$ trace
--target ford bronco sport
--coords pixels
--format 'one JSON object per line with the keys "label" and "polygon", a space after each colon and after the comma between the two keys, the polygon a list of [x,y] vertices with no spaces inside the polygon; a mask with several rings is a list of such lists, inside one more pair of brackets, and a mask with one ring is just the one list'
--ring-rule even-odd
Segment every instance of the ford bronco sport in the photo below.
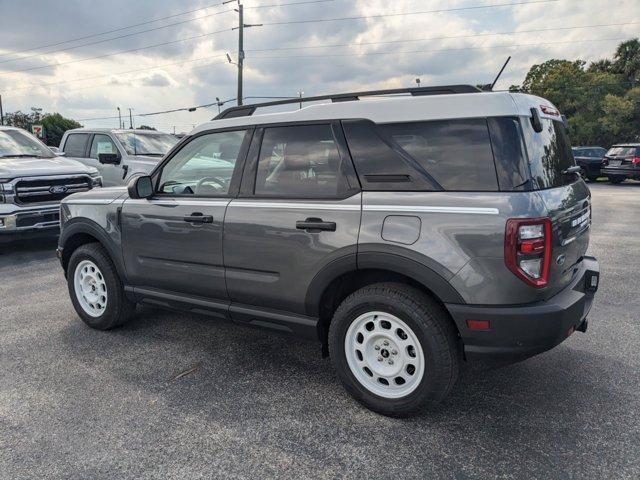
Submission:
{"label": "ford bronco sport", "polygon": [[295,111],[256,114],[256,110],[287,103],[283,101],[231,108],[193,131],[176,145],[150,175],[133,178],[127,188],[110,188],[71,196],[63,202],[59,254],[74,308],[84,322],[95,329],[109,329],[125,323],[139,303],[180,309],[319,340],[347,390],[367,407],[387,415],[406,415],[449,394],[463,361],[515,362],[552,348],[577,331],[584,331],[600,275],[596,259],[586,256],[591,220],[591,194],[578,172],[560,113],[545,99],[522,94],[481,92],[472,86],[449,86],[356,93],[308,98],[316,103]]}
{"label": "ford bronco sport", "polygon": [[0,126],[0,242],[46,234],[56,233],[59,226],[60,200],[73,193],[86,191],[101,185],[101,179],[97,170],[75,161],[59,157],[32,135],[24,130],[14,127]]}

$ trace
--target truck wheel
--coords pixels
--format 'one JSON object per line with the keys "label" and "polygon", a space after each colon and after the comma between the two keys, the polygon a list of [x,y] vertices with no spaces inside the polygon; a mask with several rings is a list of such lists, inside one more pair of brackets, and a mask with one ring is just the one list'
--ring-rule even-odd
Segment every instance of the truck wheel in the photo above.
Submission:
{"label": "truck wheel", "polygon": [[457,378],[461,359],[461,351],[456,330],[447,313],[430,297],[416,288],[402,284],[390,283],[381,283],[365,287],[353,293],[342,302],[334,314],[329,331],[329,352],[336,371],[345,388],[351,395],[370,409],[382,414],[392,416],[405,416],[413,413],[427,405],[437,403],[449,394]]}
{"label": "truck wheel", "polygon": [[67,270],[68,289],[74,307],[77,313],[84,322],[93,329],[107,330],[123,324],[127,321],[134,311],[136,304],[126,298],[122,283],[112,262],[104,248],[99,243],[84,244],[72,253]]}
{"label": "truck wheel", "polygon": [[625,177],[623,176],[610,176],[609,179],[610,182],[614,184],[618,184],[622,183],[625,179]]}

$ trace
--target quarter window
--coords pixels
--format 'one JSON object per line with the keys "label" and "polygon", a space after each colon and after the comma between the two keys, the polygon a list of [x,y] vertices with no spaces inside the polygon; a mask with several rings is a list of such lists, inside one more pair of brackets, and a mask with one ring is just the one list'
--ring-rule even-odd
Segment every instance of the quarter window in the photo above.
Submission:
{"label": "quarter window", "polygon": [[346,178],[341,171],[341,158],[330,125],[300,125],[285,127],[273,127],[265,129],[260,152],[255,185],[255,194],[261,196],[274,196],[308,198],[329,197],[338,196],[348,188]]}
{"label": "quarter window", "polygon": [[382,131],[412,158],[446,190],[461,191],[497,191],[498,187],[490,138],[486,119],[464,119],[462,120],[451,120],[380,125]]}
{"label": "quarter window", "polygon": [[202,196],[223,196],[228,194],[230,184],[238,157],[246,134],[245,130],[207,134],[194,138],[172,157],[164,167],[160,178],[159,191],[166,194]]}
{"label": "quarter window", "polygon": [[74,134],[69,134],[66,140],[64,145],[63,150],[68,156],[73,157],[84,157],[85,155],[87,143],[90,134],[82,133],[76,133]]}
{"label": "quarter window", "polygon": [[96,134],[93,139],[90,151],[89,158],[97,159],[99,154],[118,154],[118,150],[114,143],[109,136],[102,134]]}

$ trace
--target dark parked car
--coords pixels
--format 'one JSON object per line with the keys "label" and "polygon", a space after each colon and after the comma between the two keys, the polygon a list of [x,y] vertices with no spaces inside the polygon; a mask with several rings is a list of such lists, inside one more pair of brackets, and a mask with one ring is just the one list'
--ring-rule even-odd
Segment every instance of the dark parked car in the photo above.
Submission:
{"label": "dark parked car", "polygon": [[601,170],[605,155],[607,151],[604,147],[581,146],[572,148],[573,154],[577,164],[581,169],[582,176],[590,181],[596,181],[601,175]]}
{"label": "dark parked car", "polygon": [[[319,340],[348,392],[371,409],[388,415],[405,415],[444,398],[454,385],[462,361],[515,362],[552,348],[577,331],[584,332],[599,278],[598,260],[586,255],[591,221],[591,195],[576,166],[562,118],[555,107],[540,97],[503,92],[487,93],[470,86],[447,86],[334,95],[331,102],[285,112],[253,115],[263,104],[234,107],[196,129],[178,143],[149,175],[133,177],[127,188],[109,188],[73,195],[62,202],[59,253],[76,313],[92,328],[105,330],[120,326],[132,316],[138,303],[174,308]],[[357,101],[364,96],[378,96],[370,101]],[[387,97],[402,92],[413,95]]]}
{"label": "dark parked car", "polygon": [[640,143],[631,143],[627,144],[621,144],[612,146],[605,156],[605,162],[602,170],[602,174],[607,176],[612,183],[620,183],[627,179],[631,179],[640,180]]}

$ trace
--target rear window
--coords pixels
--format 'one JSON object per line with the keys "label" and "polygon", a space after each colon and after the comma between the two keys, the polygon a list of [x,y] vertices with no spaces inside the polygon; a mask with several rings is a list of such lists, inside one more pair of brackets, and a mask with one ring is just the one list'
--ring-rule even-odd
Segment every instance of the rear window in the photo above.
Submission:
{"label": "rear window", "polygon": [[624,146],[614,146],[607,152],[607,156],[612,157],[626,157],[635,156],[640,154],[640,148],[631,146],[632,147]]}
{"label": "rear window", "polygon": [[89,134],[83,133],[76,133],[74,134],[69,134],[66,140],[64,145],[63,150],[68,156],[75,157],[84,157],[86,149],[87,141],[89,137]]}
{"label": "rear window", "polygon": [[528,150],[533,189],[542,189],[553,188],[573,183],[579,179],[579,175],[575,173],[564,173],[569,168],[575,165],[575,162],[566,129],[562,122],[548,119],[541,119],[543,130],[537,134],[530,126],[524,129]]}
{"label": "rear window", "polygon": [[573,151],[574,156],[582,157],[597,158],[601,158],[605,155],[606,151],[605,149],[595,148],[574,148]]}

